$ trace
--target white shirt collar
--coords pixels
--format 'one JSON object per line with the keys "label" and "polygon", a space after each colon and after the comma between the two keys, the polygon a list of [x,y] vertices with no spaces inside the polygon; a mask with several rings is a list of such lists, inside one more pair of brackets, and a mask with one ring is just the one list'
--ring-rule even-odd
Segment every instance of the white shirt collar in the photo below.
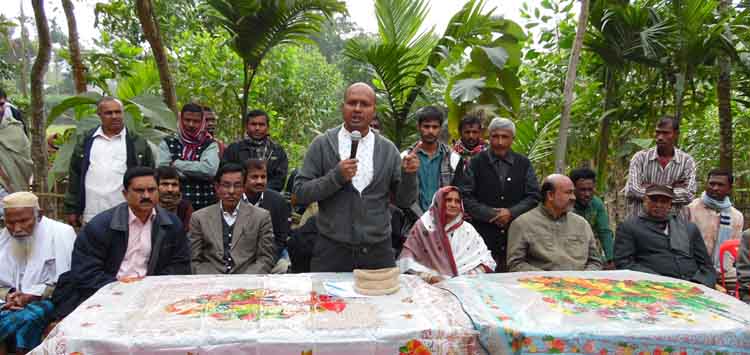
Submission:
{"label": "white shirt collar", "polygon": [[102,126],[100,125],[93,135],[94,138],[98,137],[102,137],[109,140],[109,139],[113,139],[119,137],[124,137],[126,134],[126,127],[122,127],[124,128],[117,134],[112,136],[113,137],[108,137],[104,134]]}
{"label": "white shirt collar", "polygon": [[219,202],[221,210],[223,215],[230,217],[235,217],[237,216],[240,204],[238,202],[234,209],[231,213],[225,211],[225,210],[223,207],[223,202],[220,200]]}
{"label": "white shirt collar", "polygon": [[[362,136],[362,141],[369,140],[371,140],[374,136],[373,132],[372,134],[373,129],[371,127],[369,130],[368,128],[368,132],[366,135]],[[341,131],[342,135],[347,138],[351,137],[351,132],[348,131],[343,124],[342,124],[340,133]]]}
{"label": "white shirt collar", "polygon": [[[265,191],[262,191],[259,198],[253,205],[257,207],[258,207],[263,200]],[[249,199],[245,193],[243,193],[243,195],[242,200],[246,203],[251,204],[249,200]]]}

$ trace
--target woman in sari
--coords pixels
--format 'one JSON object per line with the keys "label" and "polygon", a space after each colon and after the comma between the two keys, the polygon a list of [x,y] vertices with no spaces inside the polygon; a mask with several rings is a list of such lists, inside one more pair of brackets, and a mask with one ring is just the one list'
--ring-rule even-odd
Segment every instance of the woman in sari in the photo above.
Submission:
{"label": "woman in sari", "polygon": [[482,238],[469,223],[464,223],[464,216],[462,200],[458,189],[453,186],[446,186],[436,192],[429,210],[422,215],[412,228],[397,262],[401,272],[416,274],[429,283],[433,284],[452,277],[469,274],[485,273],[495,269],[496,264]]}

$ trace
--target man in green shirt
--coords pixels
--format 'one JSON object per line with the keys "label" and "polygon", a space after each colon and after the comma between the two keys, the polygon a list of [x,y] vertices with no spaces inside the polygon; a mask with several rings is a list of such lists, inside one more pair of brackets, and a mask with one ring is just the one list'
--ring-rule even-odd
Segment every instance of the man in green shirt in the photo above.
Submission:
{"label": "man in green shirt", "polygon": [[589,224],[605,255],[605,263],[610,263],[613,258],[613,233],[609,226],[609,220],[607,212],[602,199],[594,195],[596,182],[596,176],[595,172],[587,168],[581,168],[573,170],[570,174],[570,179],[574,182],[576,200],[573,212],[585,218]]}

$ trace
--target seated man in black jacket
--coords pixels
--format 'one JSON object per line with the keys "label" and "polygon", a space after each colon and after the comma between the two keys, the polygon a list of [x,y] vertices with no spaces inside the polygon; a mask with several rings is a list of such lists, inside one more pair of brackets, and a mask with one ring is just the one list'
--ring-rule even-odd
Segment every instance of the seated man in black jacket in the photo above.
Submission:
{"label": "seated man in black jacket", "polygon": [[[274,243],[276,248],[275,261],[279,261],[279,258],[283,256],[289,236],[291,220],[291,206],[283,196],[278,192],[268,188],[267,162],[263,160],[251,159],[245,163],[246,175],[244,201],[269,211],[271,215],[274,235]],[[282,265],[276,265],[271,273],[282,273],[286,271],[286,267]],[[288,262],[284,265],[288,266]]]}
{"label": "seated man in black jacket", "polygon": [[696,225],[676,216],[670,214],[674,194],[671,187],[663,185],[652,185],[646,188],[643,213],[637,216],[633,216],[618,226],[616,236],[614,250],[614,261],[617,269],[627,269],[677,278],[702,284],[713,289],[716,284],[716,275],[702,237]]}
{"label": "seated man in black jacket", "polygon": [[126,171],[123,180],[123,193],[127,201],[97,215],[83,228],[77,238],[73,249],[70,272],[59,283],[71,283],[62,287],[69,294],[65,295],[53,295],[53,300],[64,300],[66,305],[56,311],[58,318],[66,315],[101,288],[110,283],[118,281],[128,282],[152,275],[173,275],[190,274],[190,251],[182,223],[177,216],[158,206],[158,179],[153,169],[146,167],[135,167]]}

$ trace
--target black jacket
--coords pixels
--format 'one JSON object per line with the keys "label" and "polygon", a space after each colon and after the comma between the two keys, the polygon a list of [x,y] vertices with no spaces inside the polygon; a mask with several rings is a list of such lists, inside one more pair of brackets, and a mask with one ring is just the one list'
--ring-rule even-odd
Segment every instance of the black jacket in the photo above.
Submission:
{"label": "black jacket", "polygon": [[456,178],[462,192],[462,196],[466,212],[471,218],[471,223],[483,238],[487,246],[498,259],[498,271],[505,271],[508,225],[501,228],[490,222],[496,215],[495,208],[505,208],[509,209],[514,219],[537,206],[540,198],[538,181],[532,165],[528,158],[512,151],[508,152],[504,158],[494,157],[489,149],[479,153],[470,160],[469,165],[462,175]]}
{"label": "black jacket", "polygon": [[[53,295],[53,302],[61,300],[65,303],[56,303],[56,317],[63,317],[105,285],[116,281],[116,276],[124,258],[128,243],[128,203],[123,203],[99,214],[83,227],[76,240],[73,251],[69,275],[61,277],[63,281]],[[178,217],[160,207],[156,207],[156,216],[152,224],[151,241],[151,252],[146,275],[175,275],[190,274],[190,250],[182,224]]]}
{"label": "black jacket", "polygon": [[614,246],[614,261],[617,269],[627,269],[677,278],[703,284],[713,289],[716,283],[716,275],[711,259],[706,250],[705,243],[697,226],[678,217],[671,217],[670,223],[682,223],[686,227],[689,243],[685,251],[676,250],[671,246],[670,237],[664,234],[664,226],[643,217],[633,216],[618,226]]}
{"label": "black jacket", "polygon": [[290,232],[291,214],[291,208],[289,202],[279,193],[273,190],[267,189],[263,194],[263,199],[258,206],[270,212],[274,236],[274,242],[276,249],[275,261],[277,260],[280,254],[286,247]]}
{"label": "black jacket", "polygon": [[[288,171],[288,158],[283,148],[278,144],[269,139],[271,148],[271,153],[267,160],[267,170],[268,188],[279,192],[283,189]],[[243,139],[230,145],[225,149],[222,161],[238,163],[243,165],[248,160],[252,158],[250,144],[248,139]]]}
{"label": "black jacket", "polygon": [[[98,126],[78,136],[70,159],[68,188],[64,198],[64,210],[66,214],[83,214],[85,207],[85,179],[90,162],[90,154],[94,139],[93,135],[99,127]],[[128,129],[126,132],[126,165],[128,169],[138,166],[154,167],[155,161],[153,154],[146,140],[137,134],[132,130]]]}

